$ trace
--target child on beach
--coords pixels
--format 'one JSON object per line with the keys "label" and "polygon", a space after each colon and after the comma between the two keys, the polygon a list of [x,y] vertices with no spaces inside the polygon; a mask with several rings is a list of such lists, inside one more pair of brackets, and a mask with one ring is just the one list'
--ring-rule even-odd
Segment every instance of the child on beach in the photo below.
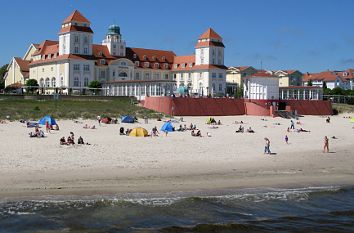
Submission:
{"label": "child on beach", "polygon": [[285,135],[285,141],[287,145],[288,143],[288,137],[289,136]]}

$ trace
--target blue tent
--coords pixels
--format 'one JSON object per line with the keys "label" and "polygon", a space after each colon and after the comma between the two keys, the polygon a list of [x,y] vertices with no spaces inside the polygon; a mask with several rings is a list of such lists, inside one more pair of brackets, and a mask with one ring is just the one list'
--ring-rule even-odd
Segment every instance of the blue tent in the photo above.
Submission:
{"label": "blue tent", "polygon": [[165,123],[164,124],[161,129],[161,131],[168,132],[172,132],[173,130],[173,126],[171,122],[169,121]]}
{"label": "blue tent", "polygon": [[55,119],[48,115],[46,116],[45,116],[39,120],[39,124],[44,125],[45,125],[48,120],[49,125],[55,125],[57,124],[55,120]]}
{"label": "blue tent", "polygon": [[127,115],[126,116],[122,116],[121,118],[121,122],[124,123],[134,123],[135,119],[134,121],[134,117]]}

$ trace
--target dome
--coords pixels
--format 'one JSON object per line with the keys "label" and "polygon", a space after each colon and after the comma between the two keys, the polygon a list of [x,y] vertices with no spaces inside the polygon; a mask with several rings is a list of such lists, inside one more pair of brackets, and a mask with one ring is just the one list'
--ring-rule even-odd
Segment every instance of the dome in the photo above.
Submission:
{"label": "dome", "polygon": [[110,25],[108,29],[108,33],[106,34],[111,35],[120,35],[120,27],[117,25]]}

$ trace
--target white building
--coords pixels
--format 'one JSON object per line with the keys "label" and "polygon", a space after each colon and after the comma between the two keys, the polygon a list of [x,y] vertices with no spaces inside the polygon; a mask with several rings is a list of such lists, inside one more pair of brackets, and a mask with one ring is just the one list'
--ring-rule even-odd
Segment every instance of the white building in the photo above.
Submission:
{"label": "white building", "polygon": [[36,79],[44,92],[49,93],[56,91],[66,93],[75,90],[81,92],[86,89],[91,81],[96,80],[102,82],[106,95],[123,96],[135,96],[142,100],[145,96],[153,96],[170,95],[176,92],[177,88],[185,90],[184,94],[215,95],[224,95],[226,86],[226,68],[224,64],[224,46],[221,38],[214,30],[210,28],[200,36],[195,47],[195,55],[187,56],[178,56],[171,51],[126,47],[126,44],[117,25],[110,26],[105,39],[99,44],[93,44],[93,32],[90,21],[76,10],[62,22],[58,41],[45,40],[36,47],[29,62],[29,79]]}
{"label": "white building", "polygon": [[244,99],[265,100],[278,100],[279,98],[279,78],[271,73],[271,72],[262,71],[258,71],[258,72],[251,75],[243,78],[244,92]]}

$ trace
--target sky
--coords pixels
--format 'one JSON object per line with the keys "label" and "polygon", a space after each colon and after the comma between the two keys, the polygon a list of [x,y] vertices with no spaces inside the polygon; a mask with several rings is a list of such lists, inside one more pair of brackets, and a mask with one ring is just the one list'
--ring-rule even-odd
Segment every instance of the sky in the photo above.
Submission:
{"label": "sky", "polygon": [[58,40],[58,34],[62,21],[76,9],[91,21],[91,27],[94,32],[94,43],[100,44],[104,38],[109,25],[118,24],[128,47],[137,47],[167,50],[172,50],[178,55],[189,55],[194,53],[194,47],[198,38],[208,27],[212,27],[223,39],[225,46],[225,66],[251,66],[270,70],[289,69],[297,69],[303,72],[316,72],[326,70],[341,70],[354,67],[354,0],[203,0],[106,0],[102,1],[96,0],[13,0],[2,3],[0,18],[2,29],[0,40],[0,65],[6,64],[15,56],[22,57],[31,43],[39,43],[46,39],[53,40]]}

